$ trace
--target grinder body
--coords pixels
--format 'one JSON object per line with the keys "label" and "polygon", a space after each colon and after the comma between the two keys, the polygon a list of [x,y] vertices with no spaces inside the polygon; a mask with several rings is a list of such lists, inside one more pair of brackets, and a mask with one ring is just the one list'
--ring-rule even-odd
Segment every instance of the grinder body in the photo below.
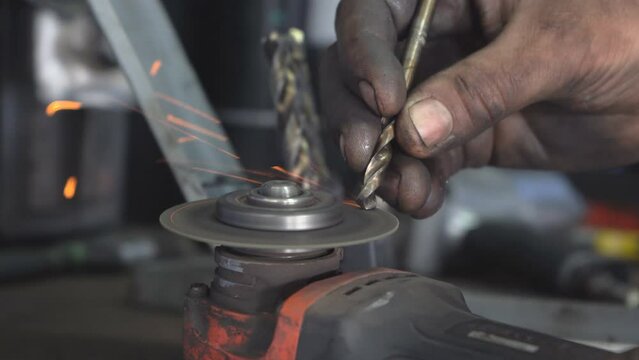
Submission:
{"label": "grinder body", "polygon": [[188,292],[185,305],[184,338],[184,358],[188,360],[399,359],[455,360],[460,359],[578,359],[582,360],[631,359],[628,355],[617,355],[483,319],[469,311],[460,291],[453,286],[413,274],[396,270],[375,269],[364,272],[340,274],[341,247],[368,242],[389,236],[397,229],[398,221],[393,215],[380,210],[365,211],[347,207],[330,194],[320,191],[308,191],[289,181],[270,181],[255,189],[233,192],[219,199],[212,199],[180,205],[166,211],[160,218],[161,223],[170,230],[192,239],[218,245],[215,252],[217,266],[212,284],[194,284]]}
{"label": "grinder body", "polygon": [[[390,269],[374,269],[366,272],[341,274],[311,283],[286,298],[276,313],[244,314],[217,307],[207,299],[188,296],[186,303],[185,332],[185,359],[229,359],[302,360],[337,359],[422,359],[426,360],[507,359],[578,359],[582,360],[633,359],[630,355],[619,355],[484,319],[470,312],[460,291],[454,286],[414,274]],[[273,327],[260,327],[260,322],[273,321]]]}

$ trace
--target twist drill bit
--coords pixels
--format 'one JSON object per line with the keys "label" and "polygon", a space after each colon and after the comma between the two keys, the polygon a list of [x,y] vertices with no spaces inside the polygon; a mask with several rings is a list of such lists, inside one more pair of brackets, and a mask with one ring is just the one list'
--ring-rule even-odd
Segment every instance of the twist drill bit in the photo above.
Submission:
{"label": "twist drill bit", "polygon": [[317,186],[329,177],[329,170],[324,159],[323,148],[320,136],[320,124],[313,97],[309,71],[304,48],[304,34],[300,29],[292,28],[285,33],[272,32],[264,43],[266,53],[271,63],[271,79],[272,93],[279,119],[280,125],[283,129],[285,150],[285,165],[293,175],[302,180],[302,185],[306,188]]}
{"label": "twist drill bit", "polygon": [[[384,173],[392,158],[392,147],[391,143],[394,138],[394,129],[395,119],[381,118],[383,129],[378,140],[374,154],[367,166],[364,176],[363,186],[356,199],[360,206],[367,210],[374,209],[376,205],[375,192],[379,187],[383,178]],[[422,0],[420,4],[411,29],[408,45],[404,56],[403,65],[405,81],[407,89],[410,89],[423,47],[426,41],[428,30],[436,4],[436,0]]]}

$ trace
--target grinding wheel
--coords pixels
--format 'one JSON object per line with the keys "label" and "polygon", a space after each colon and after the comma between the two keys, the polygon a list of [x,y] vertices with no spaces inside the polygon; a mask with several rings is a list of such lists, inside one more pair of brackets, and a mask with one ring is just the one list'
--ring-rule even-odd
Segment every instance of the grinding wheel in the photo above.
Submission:
{"label": "grinding wheel", "polygon": [[325,192],[317,191],[312,193],[302,190],[294,183],[286,181],[272,181],[255,190],[231,193],[220,199],[211,199],[192,202],[176,206],[165,211],[160,218],[161,224],[169,230],[184,237],[214,245],[222,245],[239,248],[266,249],[323,249],[350,246],[378,240],[389,236],[397,230],[399,223],[394,215],[379,209],[367,211],[344,205]]}

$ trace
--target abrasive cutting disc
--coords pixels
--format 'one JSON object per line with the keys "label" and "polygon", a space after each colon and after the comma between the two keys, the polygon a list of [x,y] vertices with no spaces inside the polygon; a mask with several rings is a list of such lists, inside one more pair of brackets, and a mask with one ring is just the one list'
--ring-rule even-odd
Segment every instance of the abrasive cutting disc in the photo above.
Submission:
{"label": "abrasive cutting disc", "polygon": [[335,225],[315,230],[297,231],[274,231],[249,229],[226,224],[217,219],[217,199],[209,199],[179,205],[165,211],[160,218],[161,224],[170,231],[188,238],[214,245],[222,245],[241,248],[268,249],[317,249],[343,247],[365,243],[381,239],[389,236],[397,230],[399,222],[395,216],[382,210],[363,210],[344,205],[342,220]]}

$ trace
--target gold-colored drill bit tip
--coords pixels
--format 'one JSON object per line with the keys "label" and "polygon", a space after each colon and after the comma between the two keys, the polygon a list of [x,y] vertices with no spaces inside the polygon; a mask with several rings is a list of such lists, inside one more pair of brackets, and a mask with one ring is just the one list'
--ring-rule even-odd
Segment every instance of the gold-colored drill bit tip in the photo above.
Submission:
{"label": "gold-colored drill bit tip", "polygon": [[[367,210],[374,209],[376,205],[375,193],[381,184],[384,173],[392,158],[392,150],[391,143],[394,138],[394,119],[389,120],[385,118],[381,118],[383,129],[378,140],[375,152],[367,166],[364,176],[363,186],[358,195],[356,200],[362,208]],[[404,58],[403,64],[404,74],[407,90],[410,89],[423,47],[426,41],[428,30],[436,4],[436,0],[422,0],[419,5],[418,11],[413,22],[408,44]]]}

